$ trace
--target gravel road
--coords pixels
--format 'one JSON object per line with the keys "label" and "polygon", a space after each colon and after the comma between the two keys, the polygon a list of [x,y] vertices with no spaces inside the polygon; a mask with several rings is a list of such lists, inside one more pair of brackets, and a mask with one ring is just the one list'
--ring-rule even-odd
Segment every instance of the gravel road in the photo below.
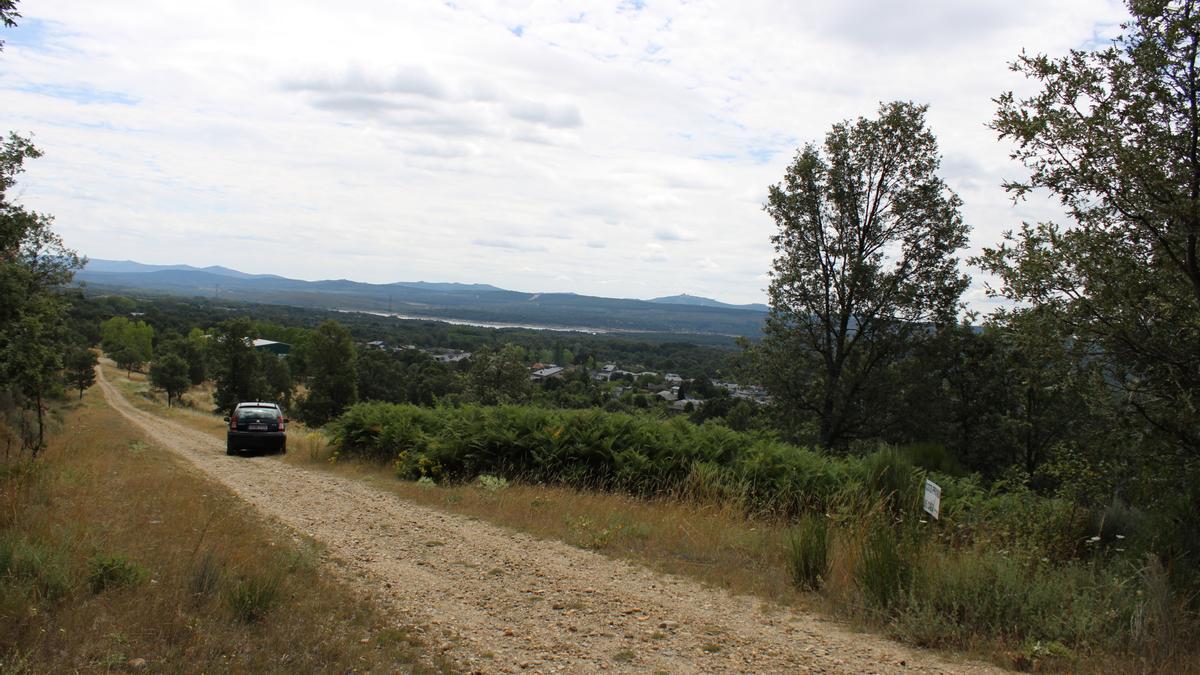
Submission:
{"label": "gravel road", "polygon": [[763,609],[761,600],[737,596],[553,541],[545,541],[476,520],[419,506],[354,480],[292,466],[272,457],[227,457],[219,439],[133,407],[98,371],[98,382],[108,403],[162,448],[177,454],[273,519],[322,543],[328,553],[328,572],[347,581],[408,623],[423,627],[427,642],[465,672],[748,672],[783,673],[1000,672],[985,664],[953,661],[872,635],[856,633],[810,615]]}

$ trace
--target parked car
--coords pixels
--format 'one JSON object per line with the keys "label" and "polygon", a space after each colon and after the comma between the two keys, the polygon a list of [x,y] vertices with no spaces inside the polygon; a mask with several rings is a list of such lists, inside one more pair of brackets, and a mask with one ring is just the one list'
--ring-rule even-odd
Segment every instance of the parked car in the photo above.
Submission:
{"label": "parked car", "polygon": [[234,455],[238,450],[248,449],[281,453],[286,452],[286,426],[288,419],[277,404],[268,402],[241,402],[236,405],[230,415],[223,419],[228,423],[227,434],[227,455]]}

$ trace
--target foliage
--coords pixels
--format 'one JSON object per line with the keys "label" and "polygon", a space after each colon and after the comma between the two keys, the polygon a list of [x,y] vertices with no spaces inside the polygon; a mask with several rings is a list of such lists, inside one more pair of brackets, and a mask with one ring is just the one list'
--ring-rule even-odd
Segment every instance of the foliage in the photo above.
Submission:
{"label": "foliage", "polygon": [[147,572],[137,564],[120,555],[96,555],[88,561],[88,570],[87,581],[92,593],[97,595],[107,589],[136,585],[146,577]]}
{"label": "foliage", "polygon": [[958,211],[961,201],[937,175],[940,163],[936,140],[925,124],[926,107],[897,102],[881,105],[878,118],[838,123],[827,135],[822,149],[810,144],[798,153],[781,183],[771,187],[766,208],[780,230],[772,238],[776,251],[769,290],[771,309],[759,355],[762,380],[787,410],[811,416],[817,423],[817,441],[824,447],[845,447],[852,438],[877,431],[881,417],[871,401],[882,389],[879,373],[902,352],[924,322],[945,323],[952,321],[967,279],[959,274],[955,251],[965,245],[967,229]]}
{"label": "foliage", "polygon": [[331,320],[322,323],[310,337],[308,357],[309,393],[301,403],[300,408],[304,421],[313,426],[320,426],[338,416],[345,408],[358,400],[357,385],[357,352],[348,330],[340,323]]}
{"label": "foliage", "polygon": [[1040,91],[1023,100],[1008,92],[1000,97],[994,127],[1001,138],[1014,142],[1013,156],[1029,170],[1029,180],[1006,185],[1017,198],[1043,188],[1058,197],[1073,222],[1025,224],[996,247],[986,248],[977,263],[1001,281],[994,293],[1042,310],[1061,324],[1059,332],[1078,344],[1078,350],[1102,370],[1114,412],[1130,414],[1123,426],[1137,427],[1140,446],[1160,456],[1167,474],[1188,481],[1200,452],[1200,354],[1194,346],[1200,342],[1200,171],[1195,140],[1200,133],[1200,74],[1194,64],[1200,40],[1200,5],[1193,0],[1128,3],[1133,20],[1113,46],[1095,51],[1073,51],[1066,56],[1021,55],[1012,68],[1040,86]]}
{"label": "foliage", "polygon": [[248,340],[252,328],[249,320],[242,318],[226,320],[213,331],[209,348],[216,387],[214,396],[217,412],[230,411],[237,402],[259,400],[267,397],[268,386],[260,367],[259,357]]}
{"label": "foliage", "polygon": [[188,364],[182,357],[175,353],[167,353],[156,360],[151,367],[149,375],[152,386],[165,392],[167,396],[168,407],[172,404],[172,400],[177,400],[190,386],[190,381],[188,375]]}
{"label": "foliage", "polygon": [[81,400],[85,390],[95,383],[95,368],[98,363],[98,356],[90,349],[78,346],[71,349],[67,354],[64,360],[65,377],[68,383],[79,391],[79,397]]}
{"label": "foliage", "polygon": [[262,621],[280,601],[280,578],[268,573],[240,577],[232,581],[225,591],[225,600],[233,614],[237,619],[245,623],[256,623]]}
{"label": "foliage", "polygon": [[[0,401],[6,401],[5,407],[32,410],[37,420],[35,433],[22,435],[22,445],[36,454],[45,444],[45,401],[58,384],[58,375],[69,338],[64,322],[68,305],[58,291],[83,264],[80,259],[51,228],[52,220],[49,216],[31,211],[11,201],[10,193],[27,160],[40,157],[42,153],[27,139],[11,133],[0,147],[0,384]],[[8,21],[13,14],[3,17]]]}
{"label": "foliage", "polygon": [[808,514],[801,518],[798,524],[790,534],[786,543],[787,567],[793,582],[797,587],[806,590],[817,590],[827,574],[829,563],[829,534],[827,520],[825,514]]}
{"label": "foliage", "polygon": [[475,401],[485,405],[521,403],[528,400],[530,393],[530,375],[522,349],[511,345],[506,345],[498,350],[483,350],[473,354],[466,392]]}
{"label": "foliage", "polygon": [[[867,486],[869,469],[864,459],[833,459],[812,451],[714,424],[694,425],[681,418],[666,420],[645,416],[587,410],[556,410],[522,406],[434,408],[378,403],[362,403],[351,407],[330,427],[339,453],[394,464],[399,477],[415,480],[423,476],[466,482],[481,474],[587,488],[619,490],[638,495],[676,494],[689,491],[698,467],[707,467],[705,495],[737,498],[752,513],[791,515],[824,509],[852,486]],[[915,493],[915,484],[903,492]]]}
{"label": "foliage", "polygon": [[140,365],[153,359],[154,353],[153,347],[154,329],[143,321],[132,321],[122,316],[115,316],[100,324],[101,347],[115,359],[119,366],[128,370],[140,369]]}

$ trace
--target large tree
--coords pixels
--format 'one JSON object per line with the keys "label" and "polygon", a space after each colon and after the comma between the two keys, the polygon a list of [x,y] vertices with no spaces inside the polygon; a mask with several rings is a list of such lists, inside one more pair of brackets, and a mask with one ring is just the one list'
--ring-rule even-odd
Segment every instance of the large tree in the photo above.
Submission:
{"label": "large tree", "polygon": [[311,336],[308,345],[309,392],[300,407],[305,421],[315,426],[324,424],[341,414],[344,409],[358,400],[357,383],[356,350],[348,329],[337,321],[327,320],[320,325]]}
{"label": "large tree", "polygon": [[1025,224],[979,258],[980,265],[1000,278],[995,293],[1060,318],[1060,332],[1083,349],[1090,360],[1103,366],[1119,401],[1140,420],[1147,438],[1161,441],[1159,458],[1171,459],[1171,467],[1194,465],[1200,456],[1200,181],[1200,1],[1130,1],[1132,20],[1111,47],[1093,51],[1074,51],[1060,58],[1022,55],[1012,67],[1041,86],[1035,95],[1021,99],[1008,92],[1000,97],[994,126],[1001,138],[1014,142],[1013,156],[1029,170],[1029,178],[1006,185],[1017,198],[1040,188],[1057,196],[1069,217],[1068,223]]}
{"label": "large tree", "polygon": [[75,252],[65,247],[61,238],[51,229],[52,219],[47,215],[31,211],[11,200],[9,194],[28,159],[40,157],[42,153],[27,139],[11,133],[0,146],[0,388],[7,390],[6,400],[15,401],[33,412],[37,422],[35,435],[21,439],[35,453],[44,446],[44,423],[46,399],[56,385],[68,339],[65,323],[67,304],[57,290],[69,281],[82,262]]}
{"label": "large tree", "polygon": [[910,338],[930,325],[953,321],[967,280],[959,272],[956,251],[965,244],[968,229],[959,213],[960,200],[937,174],[940,162],[935,136],[926,128],[926,107],[903,102],[882,104],[877,117],[834,124],[821,147],[810,143],[799,152],[780,183],[771,187],[765,208],[780,230],[772,238],[776,252],[769,291],[771,309],[760,349],[762,377],[789,417],[801,412],[815,422],[818,443],[828,447],[842,446],[855,437],[872,433],[883,420],[872,402],[886,393],[878,386],[883,369],[907,349]]}

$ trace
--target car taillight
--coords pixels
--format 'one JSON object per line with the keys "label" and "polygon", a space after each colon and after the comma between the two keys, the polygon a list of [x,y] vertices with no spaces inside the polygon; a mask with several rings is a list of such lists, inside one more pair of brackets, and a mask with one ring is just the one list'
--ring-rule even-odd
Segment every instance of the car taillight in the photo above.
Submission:
{"label": "car taillight", "polygon": [[281,431],[285,431],[284,420],[282,416],[278,416],[277,419],[277,423],[278,429]]}
{"label": "car taillight", "polygon": [[238,419],[236,414],[230,416],[230,430],[237,430]]}

